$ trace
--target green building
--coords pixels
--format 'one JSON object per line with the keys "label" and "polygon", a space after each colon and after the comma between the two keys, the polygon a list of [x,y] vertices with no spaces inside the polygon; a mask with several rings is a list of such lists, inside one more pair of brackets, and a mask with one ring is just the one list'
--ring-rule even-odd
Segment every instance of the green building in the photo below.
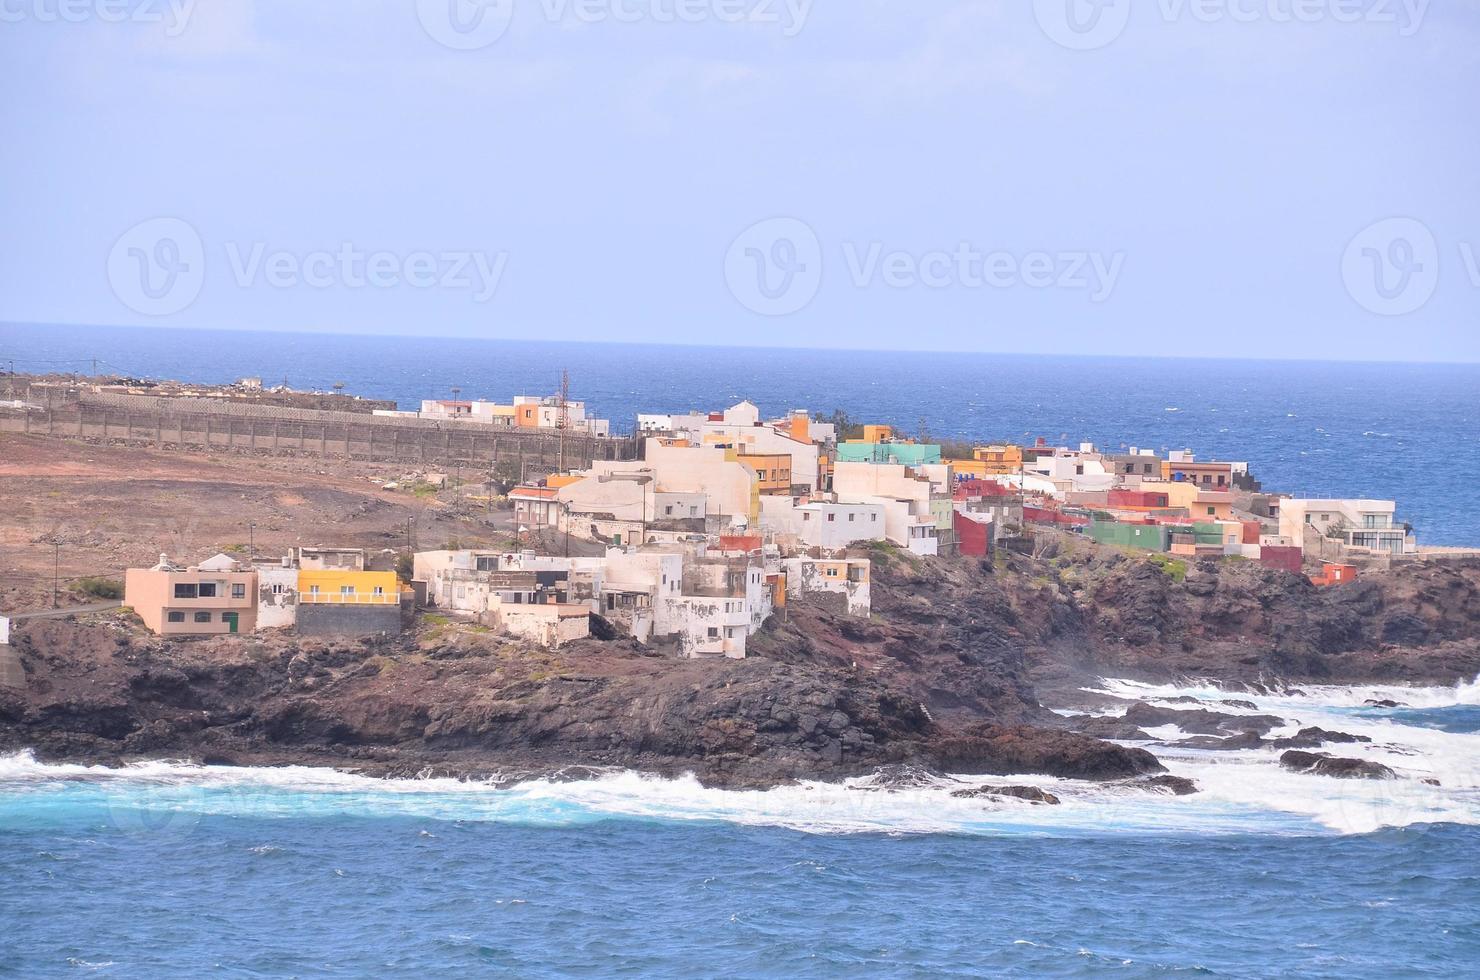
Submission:
{"label": "green building", "polygon": [[1165,552],[1169,545],[1169,533],[1165,526],[1132,524],[1095,520],[1090,524],[1089,535],[1096,542],[1120,547],[1159,552]]}
{"label": "green building", "polygon": [[929,464],[938,464],[943,461],[941,447],[937,444],[901,443],[865,443],[845,442],[837,445],[837,461],[842,462],[865,462],[885,464],[901,464],[912,467]]}

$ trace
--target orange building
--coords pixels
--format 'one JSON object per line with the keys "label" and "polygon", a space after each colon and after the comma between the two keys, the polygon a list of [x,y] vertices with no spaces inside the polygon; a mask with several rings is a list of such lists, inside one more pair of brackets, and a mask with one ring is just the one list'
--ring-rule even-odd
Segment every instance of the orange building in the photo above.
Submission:
{"label": "orange building", "polygon": [[792,484],[792,457],[786,453],[766,454],[753,454],[741,452],[737,458],[756,471],[760,493],[765,494],[784,494],[790,492]]}
{"label": "orange building", "polygon": [[200,635],[250,633],[256,629],[258,594],[258,576],[254,570],[241,570],[235,561],[220,555],[197,566],[183,568],[172,565],[162,554],[160,564],[148,569],[132,568],[126,570],[124,603],[134,611],[151,631],[163,635]]}
{"label": "orange building", "polygon": [[1020,474],[1024,462],[1022,448],[1015,445],[993,445],[984,447],[977,447],[974,452],[975,459],[985,465],[981,476]]}

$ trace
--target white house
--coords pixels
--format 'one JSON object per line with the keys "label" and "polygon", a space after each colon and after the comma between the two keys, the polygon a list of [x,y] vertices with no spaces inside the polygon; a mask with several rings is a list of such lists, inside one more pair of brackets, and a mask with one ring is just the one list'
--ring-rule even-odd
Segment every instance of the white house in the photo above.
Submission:
{"label": "white house", "polygon": [[1395,518],[1397,504],[1393,501],[1362,499],[1286,499],[1281,501],[1279,516],[1279,534],[1290,539],[1305,550],[1321,539],[1336,540],[1346,549],[1373,554],[1399,555],[1417,553],[1416,539],[1410,530]]}
{"label": "white house", "polygon": [[868,559],[851,558],[843,559],[817,559],[802,557],[784,558],[781,563],[786,579],[786,588],[788,597],[806,594],[828,597],[835,596],[839,607],[849,615],[867,617],[871,611],[870,583],[871,563]]}

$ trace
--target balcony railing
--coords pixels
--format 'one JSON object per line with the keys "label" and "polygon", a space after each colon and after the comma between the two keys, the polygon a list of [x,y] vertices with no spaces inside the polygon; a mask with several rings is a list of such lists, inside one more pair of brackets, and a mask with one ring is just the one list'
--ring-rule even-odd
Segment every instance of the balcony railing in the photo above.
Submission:
{"label": "balcony railing", "polygon": [[307,592],[299,594],[299,602],[315,604],[389,605],[398,604],[400,600],[399,593],[318,593]]}

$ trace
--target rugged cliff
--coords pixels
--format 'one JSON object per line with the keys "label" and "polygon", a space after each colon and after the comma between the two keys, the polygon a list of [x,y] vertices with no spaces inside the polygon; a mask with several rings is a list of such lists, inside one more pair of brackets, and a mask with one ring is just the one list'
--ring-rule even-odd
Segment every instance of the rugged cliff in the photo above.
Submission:
{"label": "rugged cliff", "polygon": [[1161,678],[1204,677],[1243,685],[1375,679],[1446,683],[1480,673],[1480,564],[1416,567],[1322,592],[1291,576],[1236,562],[1183,567],[1065,541],[1038,557],[1012,556],[992,567],[967,559],[922,560],[876,552],[873,618],[854,620],[805,601],[794,601],[754,639],[747,661],[673,661],[627,641],[584,641],[551,654],[473,628],[436,623],[395,641],[321,641],[286,636],[167,640],[147,635],[118,615],[27,623],[14,637],[27,684],[0,691],[0,749],[30,748],[47,758],[111,763],[139,757],[182,757],[249,764],[304,763],[403,775],[428,770],[514,778],[531,773],[616,765],[663,773],[693,771],[714,784],[765,785],[805,777],[837,778],[896,763],[980,774],[1044,773],[1094,779],[1133,779],[1162,769],[1151,754],[1066,730],[1123,738],[1127,726],[1066,720],[1045,708],[1094,703],[1081,689],[1102,676]]}

